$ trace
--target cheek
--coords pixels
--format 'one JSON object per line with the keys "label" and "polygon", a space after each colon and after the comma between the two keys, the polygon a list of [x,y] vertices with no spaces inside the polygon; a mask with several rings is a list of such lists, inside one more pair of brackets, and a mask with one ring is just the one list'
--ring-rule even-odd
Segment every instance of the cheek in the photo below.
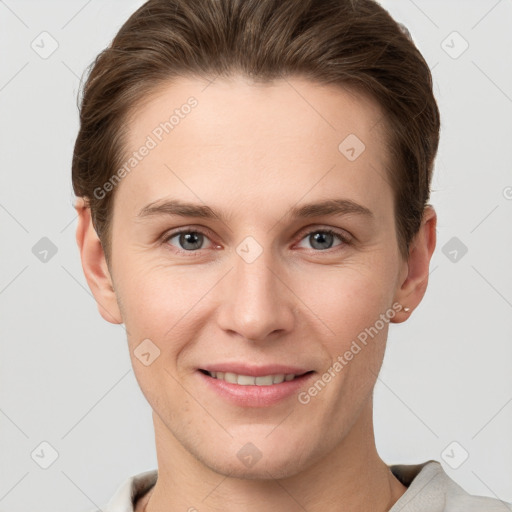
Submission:
{"label": "cheek", "polygon": [[326,330],[327,337],[335,335],[337,339],[346,340],[356,335],[362,330],[375,322],[390,306],[394,294],[393,279],[393,273],[390,268],[384,269],[381,261],[365,265],[346,263],[328,271],[312,272],[307,280],[298,279],[294,286],[297,294],[304,302],[330,330]]}
{"label": "cheek", "polygon": [[121,271],[125,277],[120,292],[126,318],[125,325],[140,333],[148,332],[160,338],[175,325],[178,326],[188,313],[200,300],[210,285],[210,280],[207,273],[198,276],[198,271],[192,271],[190,267],[166,267],[162,265],[155,265],[150,262],[131,263],[126,260]]}
{"label": "cheek", "polygon": [[[161,385],[173,387],[174,382],[169,373],[175,375],[181,364],[186,366],[187,356],[197,350],[198,335],[204,324],[210,317],[211,308],[209,304],[214,295],[215,285],[219,281],[218,272],[195,269],[191,266],[185,267],[143,264],[137,270],[124,268],[130,278],[125,280],[121,291],[124,308],[123,316],[125,323],[132,364],[141,388],[150,390]],[[139,347],[147,338],[157,347],[158,357],[148,369],[139,363],[136,356]]]}
{"label": "cheek", "polygon": [[[197,313],[200,309],[195,307],[205,292],[200,286],[200,280],[191,281],[189,276],[180,271],[155,267],[148,265],[141,265],[137,270],[124,268],[130,278],[125,280],[121,291],[124,308],[124,316],[130,355],[135,376],[144,395],[154,410],[160,410],[160,406],[166,407],[166,398],[162,396],[162,389],[166,388],[168,396],[181,396],[180,387],[176,381],[176,369],[177,361],[182,352],[190,349],[193,345],[194,335],[197,331]],[[164,401],[159,405],[158,400]]]}

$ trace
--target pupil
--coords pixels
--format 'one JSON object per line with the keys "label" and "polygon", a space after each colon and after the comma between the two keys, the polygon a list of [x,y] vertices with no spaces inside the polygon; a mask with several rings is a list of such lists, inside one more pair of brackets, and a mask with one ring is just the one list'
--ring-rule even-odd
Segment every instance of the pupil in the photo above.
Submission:
{"label": "pupil", "polygon": [[[318,249],[323,250],[330,248],[332,244],[332,237],[333,235],[329,233],[316,233],[313,237],[314,243],[313,241],[312,246]],[[320,244],[325,243],[326,243],[326,236],[329,241],[330,238],[331,244],[330,243],[328,247],[315,247],[315,244],[320,243]]]}
{"label": "pupil", "polygon": [[[200,239],[201,234],[194,232],[189,232],[191,233],[186,233],[181,235],[180,239],[180,243],[184,249],[189,250],[195,249],[199,248],[201,244]],[[192,247],[187,247],[186,243],[187,244],[192,244]]]}

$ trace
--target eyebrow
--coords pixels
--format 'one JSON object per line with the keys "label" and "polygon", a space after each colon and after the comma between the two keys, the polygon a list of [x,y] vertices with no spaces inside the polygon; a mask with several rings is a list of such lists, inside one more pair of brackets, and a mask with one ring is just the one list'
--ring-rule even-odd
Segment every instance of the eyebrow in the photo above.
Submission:
{"label": "eyebrow", "polygon": [[[190,217],[210,219],[218,219],[225,223],[228,221],[227,216],[221,212],[217,212],[209,206],[185,202],[178,200],[157,200],[143,207],[136,216],[139,218],[144,218],[156,216],[173,216]],[[318,202],[305,204],[291,209],[284,217],[285,219],[298,218],[308,218],[332,215],[337,216],[352,214],[356,214],[372,218],[374,217],[373,212],[367,208],[349,199],[331,199]]]}

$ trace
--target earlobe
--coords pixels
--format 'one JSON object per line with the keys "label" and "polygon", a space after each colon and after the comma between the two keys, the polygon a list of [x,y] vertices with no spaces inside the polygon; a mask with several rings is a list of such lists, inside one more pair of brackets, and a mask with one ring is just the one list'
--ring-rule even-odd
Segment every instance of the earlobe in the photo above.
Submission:
{"label": "earlobe", "polygon": [[92,223],[90,209],[82,198],[78,198],[75,204],[75,208],[78,215],[78,224],[76,232],[76,240],[79,248],[83,271],[86,279],[97,304],[98,310],[102,317],[107,321],[114,324],[119,324],[123,323],[121,314],[113,287],[112,280],[106,261],[103,248]]}
{"label": "earlobe", "polygon": [[402,309],[400,313],[396,315],[392,321],[395,323],[400,323],[406,320],[414,309],[419,305],[426,291],[428,283],[430,261],[436,245],[436,230],[437,216],[435,210],[431,205],[427,205],[424,212],[420,228],[410,245],[408,260],[404,264],[405,272],[400,279],[395,296],[395,301],[402,305]]}

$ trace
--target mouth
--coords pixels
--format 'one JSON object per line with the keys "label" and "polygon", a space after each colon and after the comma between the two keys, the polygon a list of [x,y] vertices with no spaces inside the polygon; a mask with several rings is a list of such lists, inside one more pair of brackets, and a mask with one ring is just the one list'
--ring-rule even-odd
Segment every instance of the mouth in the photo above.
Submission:
{"label": "mouth", "polygon": [[[199,368],[196,374],[199,378],[198,384],[205,393],[209,399],[215,400],[219,398],[223,401],[237,407],[260,408],[270,407],[297,397],[301,389],[309,385],[315,377],[316,371],[305,371],[298,368],[273,366],[266,369],[261,368],[257,369],[246,367],[244,374],[225,371],[229,368],[223,368],[224,371],[215,371],[213,368],[209,370]],[[290,371],[294,370],[298,373],[269,373],[284,370]],[[255,373],[258,375],[247,375],[246,373]]]}
{"label": "mouth", "polygon": [[199,371],[208,376],[218,380],[224,381],[231,384],[237,384],[243,386],[270,386],[303,378],[308,375],[314,373],[314,371],[309,371],[299,374],[287,373],[271,374],[259,376],[254,376],[232,373],[233,372],[210,371],[203,369],[199,369]]}

